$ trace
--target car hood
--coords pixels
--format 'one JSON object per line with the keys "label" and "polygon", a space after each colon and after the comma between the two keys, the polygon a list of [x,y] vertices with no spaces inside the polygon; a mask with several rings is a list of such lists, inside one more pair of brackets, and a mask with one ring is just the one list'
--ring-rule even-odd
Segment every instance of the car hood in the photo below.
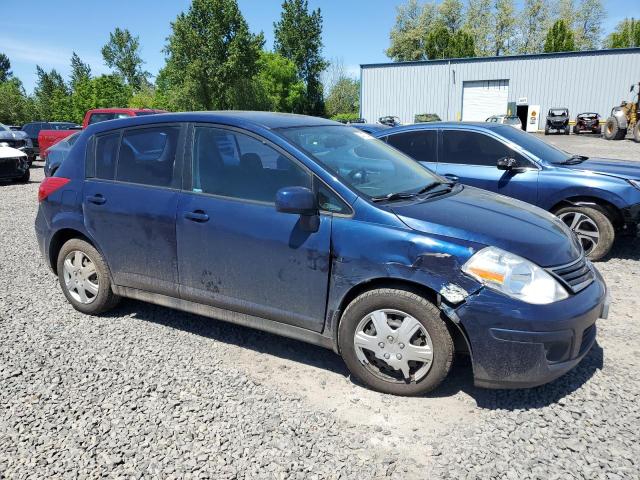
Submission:
{"label": "car hood", "polygon": [[20,157],[26,157],[26,154],[20,150],[10,147],[0,146],[0,159],[4,159]]}
{"label": "car hood", "polygon": [[22,131],[0,131],[0,141],[5,140],[11,140],[20,139],[22,140],[27,138],[27,136],[26,132]]}
{"label": "car hood", "polygon": [[565,225],[553,215],[535,206],[507,197],[471,187],[466,186],[457,193],[425,201],[391,205],[391,209],[408,227],[422,232],[447,236],[485,245],[498,247],[526,258],[543,267],[563,265],[576,260],[583,253],[575,237]]}
{"label": "car hood", "polygon": [[640,162],[629,160],[620,160],[596,158],[589,158],[588,160],[574,165],[562,165],[563,168],[579,171],[587,171],[605,175],[614,176],[626,179],[640,179]]}

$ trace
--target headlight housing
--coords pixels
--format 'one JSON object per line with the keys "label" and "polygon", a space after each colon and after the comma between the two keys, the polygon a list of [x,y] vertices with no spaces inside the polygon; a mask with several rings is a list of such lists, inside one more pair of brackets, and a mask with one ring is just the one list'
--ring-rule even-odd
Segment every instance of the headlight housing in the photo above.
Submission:
{"label": "headlight housing", "polygon": [[495,247],[486,247],[475,254],[462,266],[462,271],[474,278],[487,287],[513,298],[532,304],[550,304],[568,298],[568,292],[555,278],[543,269],[532,262],[516,255]]}
{"label": "headlight housing", "polygon": [[629,183],[636,188],[640,190],[640,180],[628,180]]}

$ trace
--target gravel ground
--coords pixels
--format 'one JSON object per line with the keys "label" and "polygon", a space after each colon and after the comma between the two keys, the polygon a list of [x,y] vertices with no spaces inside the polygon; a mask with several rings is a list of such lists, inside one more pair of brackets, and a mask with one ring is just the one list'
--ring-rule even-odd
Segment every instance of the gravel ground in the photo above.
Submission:
{"label": "gravel ground", "polygon": [[640,238],[619,242],[610,258],[597,264],[611,288],[614,300],[609,320],[601,322],[597,345],[576,369],[551,384],[531,390],[496,391],[473,388],[468,361],[459,360],[448,380],[434,395],[421,398],[398,398],[372,392],[351,381],[341,360],[331,351],[221,322],[129,300],[105,317],[86,317],[72,309],[65,300],[54,277],[39,258],[33,230],[41,168],[37,163],[29,185],[0,184],[0,478],[98,477],[209,478],[399,478],[541,478],[640,478]]}
{"label": "gravel ground", "polygon": [[590,134],[568,135],[550,135],[546,136],[540,133],[540,138],[562,149],[574,154],[581,154],[589,156],[605,158],[611,158],[640,161],[640,144],[635,142],[629,136],[627,139],[619,141],[607,141],[601,136]]}

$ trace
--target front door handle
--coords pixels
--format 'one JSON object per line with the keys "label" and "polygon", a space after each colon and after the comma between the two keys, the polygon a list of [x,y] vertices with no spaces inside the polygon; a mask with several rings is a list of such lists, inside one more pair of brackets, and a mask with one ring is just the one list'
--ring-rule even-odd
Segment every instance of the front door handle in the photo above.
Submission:
{"label": "front door handle", "polygon": [[202,223],[209,221],[209,217],[204,211],[200,210],[196,210],[192,212],[185,212],[184,214],[184,218],[195,222]]}
{"label": "front door handle", "polygon": [[446,173],[448,174],[444,174],[443,176],[455,182],[457,182],[459,181],[459,177],[453,174]]}
{"label": "front door handle", "polygon": [[99,205],[103,205],[106,201],[106,199],[100,194],[95,194],[97,195],[87,197],[87,201],[94,204]]}

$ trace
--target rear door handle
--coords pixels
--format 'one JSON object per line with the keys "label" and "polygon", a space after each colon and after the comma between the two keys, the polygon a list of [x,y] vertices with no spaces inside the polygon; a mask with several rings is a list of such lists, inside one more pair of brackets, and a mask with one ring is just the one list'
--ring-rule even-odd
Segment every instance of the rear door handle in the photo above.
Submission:
{"label": "rear door handle", "polygon": [[97,195],[87,197],[87,201],[89,201],[89,202],[97,205],[101,205],[105,203],[106,199],[100,194],[95,194]]}
{"label": "rear door handle", "polygon": [[453,174],[444,174],[443,176],[455,182],[457,182],[459,181],[459,177]]}
{"label": "rear door handle", "polygon": [[195,210],[197,211],[189,212],[185,212],[184,214],[184,218],[195,222],[202,223],[209,221],[209,217],[204,211],[200,210]]}

